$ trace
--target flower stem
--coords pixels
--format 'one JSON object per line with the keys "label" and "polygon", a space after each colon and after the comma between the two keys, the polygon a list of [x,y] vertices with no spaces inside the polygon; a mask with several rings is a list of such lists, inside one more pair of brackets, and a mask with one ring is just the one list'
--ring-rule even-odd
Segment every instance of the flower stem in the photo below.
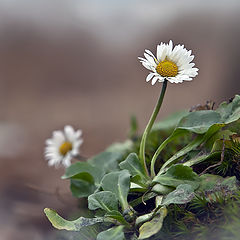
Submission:
{"label": "flower stem", "polygon": [[146,140],[150,132],[154,122],[157,116],[163,101],[164,96],[166,91],[167,83],[169,81],[165,80],[164,81],[162,87],[161,93],[159,97],[158,101],[151,116],[149,121],[145,129],[141,140],[140,147],[139,156],[141,164],[144,166],[145,172],[147,175],[148,177],[149,175],[149,174],[146,163],[145,156],[145,150]]}

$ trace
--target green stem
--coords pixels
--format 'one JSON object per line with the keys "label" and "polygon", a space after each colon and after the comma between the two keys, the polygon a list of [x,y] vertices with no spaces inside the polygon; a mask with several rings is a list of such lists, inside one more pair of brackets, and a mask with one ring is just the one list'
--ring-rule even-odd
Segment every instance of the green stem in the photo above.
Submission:
{"label": "green stem", "polygon": [[186,131],[184,130],[178,129],[174,131],[168,138],[164,140],[160,146],[158,148],[153,156],[152,160],[151,161],[151,176],[152,178],[156,176],[155,171],[155,163],[160,153],[167,144],[177,137],[177,136],[182,135],[182,132]]}
{"label": "green stem", "polygon": [[182,164],[185,166],[189,166],[190,167],[196,164],[198,164],[208,159],[208,158],[215,157],[215,156],[220,157],[221,153],[222,152],[216,152],[214,153],[206,155],[207,154],[205,154],[201,156],[198,156]]}
{"label": "green stem", "polygon": [[161,173],[165,172],[168,167],[170,167],[170,165],[174,164],[178,161],[179,161],[178,159],[186,154],[192,150],[200,145],[204,140],[204,139],[203,135],[198,135],[197,137],[186,146],[178,152],[175,154],[163,164],[157,176],[163,174]]}
{"label": "green stem", "polygon": [[166,91],[167,83],[169,81],[165,80],[164,81],[162,87],[161,93],[159,97],[158,101],[156,105],[149,121],[145,129],[141,140],[140,147],[139,155],[140,161],[143,166],[145,170],[145,174],[146,173],[148,177],[149,175],[149,174],[146,163],[145,156],[145,150],[146,140],[150,132],[154,122],[156,118],[162,104],[164,96]]}

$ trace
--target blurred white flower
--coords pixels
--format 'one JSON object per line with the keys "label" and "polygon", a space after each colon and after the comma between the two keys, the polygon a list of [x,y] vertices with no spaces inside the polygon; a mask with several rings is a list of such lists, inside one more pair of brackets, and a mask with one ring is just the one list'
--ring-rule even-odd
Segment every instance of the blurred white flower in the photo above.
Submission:
{"label": "blurred white flower", "polygon": [[170,40],[168,44],[161,42],[161,44],[157,46],[157,56],[155,57],[151,51],[145,50],[144,54],[145,58],[138,57],[143,66],[152,72],[147,76],[146,81],[152,80],[152,85],[154,85],[157,81],[162,82],[165,80],[167,80],[172,83],[181,83],[184,81],[191,81],[193,77],[197,75],[198,68],[194,68],[195,64],[190,62],[194,59],[191,49],[189,51],[182,45],[176,45],[173,49],[173,42]]}
{"label": "blurred white flower", "polygon": [[82,132],[81,130],[74,131],[73,127],[71,126],[65,126],[63,131],[54,131],[52,135],[52,138],[46,140],[45,155],[46,160],[48,160],[48,165],[51,166],[55,165],[57,167],[61,164],[66,167],[70,166],[71,164],[71,159],[75,156],[79,154],[79,148],[82,143],[83,143],[83,139],[81,138]]}

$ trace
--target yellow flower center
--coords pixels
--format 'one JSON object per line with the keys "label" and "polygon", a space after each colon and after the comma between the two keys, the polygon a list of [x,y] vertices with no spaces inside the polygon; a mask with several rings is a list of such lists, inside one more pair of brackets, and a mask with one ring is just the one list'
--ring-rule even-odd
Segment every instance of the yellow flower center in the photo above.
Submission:
{"label": "yellow flower center", "polygon": [[176,64],[173,62],[165,59],[164,61],[159,62],[159,63],[156,68],[157,73],[158,73],[163,77],[174,77],[176,76],[178,72],[178,68]]}
{"label": "yellow flower center", "polygon": [[65,156],[68,152],[72,150],[72,143],[67,141],[65,142],[59,147],[59,151],[61,155]]}

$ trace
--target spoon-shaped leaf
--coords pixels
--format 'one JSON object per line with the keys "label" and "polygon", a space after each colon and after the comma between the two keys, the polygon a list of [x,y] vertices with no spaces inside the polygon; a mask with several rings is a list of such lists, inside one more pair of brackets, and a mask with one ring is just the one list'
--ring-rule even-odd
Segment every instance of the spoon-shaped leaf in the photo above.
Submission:
{"label": "spoon-shaped leaf", "polygon": [[109,191],[115,194],[121,205],[124,210],[127,209],[128,205],[127,198],[130,187],[130,175],[128,171],[126,170],[121,170],[123,171],[112,172],[107,174],[103,177],[101,185],[104,191]]}
{"label": "spoon-shaped leaf", "polygon": [[60,230],[76,231],[80,231],[82,227],[90,226],[91,225],[95,225],[93,224],[104,222],[104,218],[87,218],[81,217],[75,220],[71,221],[66,220],[64,219],[56,213],[57,212],[53,210],[48,208],[45,208],[44,211],[47,217],[54,227]]}

